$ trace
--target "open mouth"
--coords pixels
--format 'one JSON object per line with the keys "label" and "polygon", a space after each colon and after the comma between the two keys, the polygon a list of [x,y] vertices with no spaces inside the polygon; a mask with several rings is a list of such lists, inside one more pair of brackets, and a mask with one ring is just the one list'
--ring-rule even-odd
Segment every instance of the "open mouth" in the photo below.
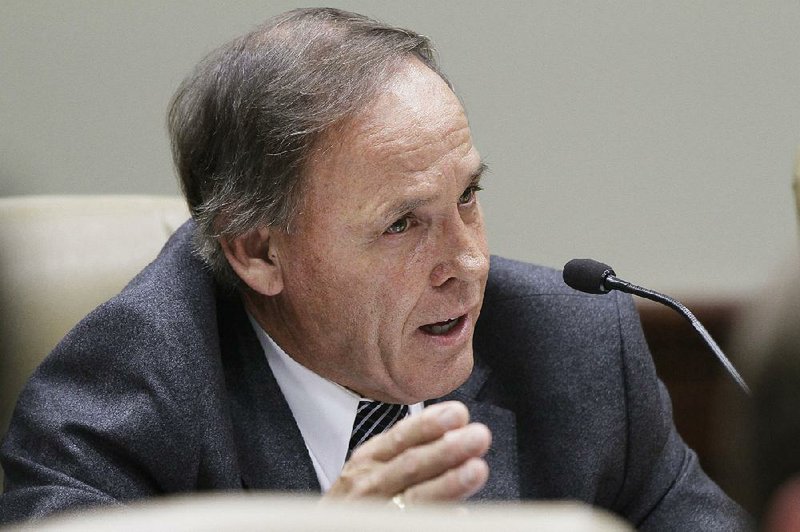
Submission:
{"label": "open mouth", "polygon": [[422,331],[428,334],[436,336],[446,335],[453,330],[465,320],[466,314],[458,317],[449,319],[444,321],[426,325],[419,327]]}

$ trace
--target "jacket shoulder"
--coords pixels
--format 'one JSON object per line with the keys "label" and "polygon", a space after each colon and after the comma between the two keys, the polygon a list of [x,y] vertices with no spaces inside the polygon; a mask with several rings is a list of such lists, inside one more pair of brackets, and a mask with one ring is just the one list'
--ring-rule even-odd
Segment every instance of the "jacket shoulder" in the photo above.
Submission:
{"label": "jacket shoulder", "polygon": [[561,271],[556,269],[492,255],[490,265],[490,271],[486,289],[486,297],[488,301],[512,297],[516,298],[532,296],[567,296],[591,299],[598,299],[597,297],[574,290],[564,283]]}

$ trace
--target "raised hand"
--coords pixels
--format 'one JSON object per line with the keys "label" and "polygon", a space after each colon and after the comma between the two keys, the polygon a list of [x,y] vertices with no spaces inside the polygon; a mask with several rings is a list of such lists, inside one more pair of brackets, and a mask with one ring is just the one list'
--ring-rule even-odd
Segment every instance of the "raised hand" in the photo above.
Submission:
{"label": "raised hand", "polygon": [[419,415],[407,417],[386,432],[372,438],[354,451],[349,461],[345,463],[341,475],[326,494],[325,499],[390,498],[400,494],[408,504],[429,501],[454,501],[466,498],[481,488],[488,478],[489,470],[483,458],[491,443],[491,433],[484,424],[470,423],[468,410],[462,403],[452,401],[429,406]]}

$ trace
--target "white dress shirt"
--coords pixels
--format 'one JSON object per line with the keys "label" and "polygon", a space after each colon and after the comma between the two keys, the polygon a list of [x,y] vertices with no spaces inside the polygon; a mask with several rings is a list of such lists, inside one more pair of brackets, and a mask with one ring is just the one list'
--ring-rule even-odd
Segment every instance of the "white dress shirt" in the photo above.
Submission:
{"label": "white dress shirt", "polygon": [[[308,451],[323,492],[327,491],[340,475],[348,450],[350,438],[358,404],[362,398],[348,389],[320,376],[297,362],[284,352],[248,313],[248,316],[266,356],[269,365],[296,421]],[[423,402],[408,406],[410,415],[414,415],[423,409]]]}

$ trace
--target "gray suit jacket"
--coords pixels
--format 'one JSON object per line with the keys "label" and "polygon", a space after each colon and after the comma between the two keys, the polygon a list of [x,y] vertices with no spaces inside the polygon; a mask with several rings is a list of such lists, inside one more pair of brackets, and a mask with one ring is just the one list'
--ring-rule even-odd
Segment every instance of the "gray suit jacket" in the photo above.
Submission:
{"label": "gray suit jacket", "polygon": [[[7,485],[0,501],[0,523],[47,514],[72,507],[128,501],[165,493],[249,489],[312,492],[320,488],[300,433],[237,297],[220,291],[205,268],[189,251],[193,224],[187,223],[171,238],[160,255],[116,297],[99,307],[73,329],[38,369],[21,395],[1,455]],[[493,444],[486,458],[490,468],[489,481],[474,499],[575,499],[608,508],[645,530],[733,530],[744,528],[743,513],[701,471],[694,453],[681,441],[672,423],[669,397],[656,376],[631,300],[623,295],[587,296],[565,287],[556,271],[493,257],[484,305],[474,339],[476,366],[468,381],[447,397],[465,402],[474,418],[492,429]]]}

